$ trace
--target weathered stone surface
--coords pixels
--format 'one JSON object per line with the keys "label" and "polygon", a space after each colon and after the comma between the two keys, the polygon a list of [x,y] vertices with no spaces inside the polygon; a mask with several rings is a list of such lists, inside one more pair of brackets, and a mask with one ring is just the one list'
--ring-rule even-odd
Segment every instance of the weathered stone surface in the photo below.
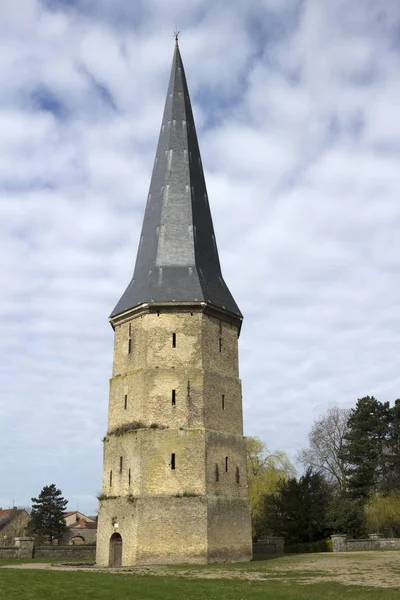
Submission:
{"label": "weathered stone surface", "polygon": [[333,535],[331,536],[333,548],[333,552],[359,551],[368,550],[373,550],[387,548],[400,549],[400,538],[383,538],[378,534],[371,534],[368,539],[347,539],[345,535]]}
{"label": "weathered stone surface", "polygon": [[110,558],[110,538],[115,531],[122,536],[122,565],[153,563],[183,563],[248,560],[252,557],[250,512],[248,497],[245,441],[243,435],[241,386],[238,374],[238,324],[206,313],[205,306],[199,304],[189,307],[159,307],[137,313],[116,324],[113,377],[110,383],[110,396],[108,433],[104,441],[104,467],[99,517],[96,560],[99,565],[108,565]]}
{"label": "weathered stone surface", "polygon": [[8,546],[6,547],[0,547],[0,559],[15,559],[19,557],[18,552],[18,547]]}
{"label": "weathered stone surface", "polygon": [[34,558],[39,558],[58,559],[62,560],[69,559],[81,559],[94,560],[96,552],[96,548],[95,545],[68,545],[64,546],[60,545],[45,545],[41,546],[35,546],[34,553]]}
{"label": "weathered stone surface", "polygon": [[33,553],[34,549],[34,537],[15,537],[15,544],[18,549],[18,558],[32,558]]}

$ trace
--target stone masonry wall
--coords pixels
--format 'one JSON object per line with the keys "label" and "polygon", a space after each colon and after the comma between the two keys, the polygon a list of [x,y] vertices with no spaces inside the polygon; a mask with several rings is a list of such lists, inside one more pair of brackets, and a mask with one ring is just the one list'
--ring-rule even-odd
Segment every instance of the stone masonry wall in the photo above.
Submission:
{"label": "stone masonry wall", "polygon": [[59,560],[73,559],[79,560],[86,559],[91,561],[95,559],[96,548],[95,545],[69,545],[65,546],[57,545],[46,545],[42,546],[35,546],[34,553],[34,558],[61,559]]}
{"label": "stone masonry wall", "polygon": [[333,552],[365,551],[370,550],[385,549],[389,548],[400,549],[400,538],[382,538],[372,533],[368,539],[348,539],[343,535],[335,535],[331,536],[333,548]]}
{"label": "stone masonry wall", "polygon": [[[132,421],[142,422],[149,427],[153,423],[169,427],[210,428],[239,435],[243,435],[241,386],[238,376],[238,331],[236,326],[216,319],[200,312],[174,313],[160,311],[158,317],[156,313],[149,313],[117,326],[115,330],[114,369],[110,387],[108,431]],[[176,337],[176,348],[172,343],[173,332]],[[175,389],[175,405],[172,404],[172,393]],[[218,348],[220,338],[222,346],[221,353]]]}
{"label": "stone masonry wall", "polygon": [[72,539],[76,537],[80,537],[83,539],[83,543],[88,544],[95,544],[97,536],[97,529],[81,528],[75,527],[69,527],[64,533],[59,543],[62,545],[65,544],[73,545]]}
{"label": "stone masonry wall", "polygon": [[108,565],[110,536],[116,531],[122,536],[123,545],[122,554],[123,565],[148,562],[205,562],[209,560],[248,560],[251,556],[251,530],[247,483],[246,446],[243,436],[241,386],[238,376],[238,325],[207,315],[200,304],[190,309],[151,310],[116,325],[113,376],[111,380],[108,429],[104,442],[104,463],[101,501],[98,528],[97,563]]}
{"label": "stone masonry wall", "polygon": [[5,547],[0,547],[0,559],[16,559],[19,557],[18,548],[14,547],[10,547],[9,546]]}
{"label": "stone masonry wall", "polygon": [[19,559],[23,558],[28,560],[34,558],[58,559],[63,560],[80,560],[85,559],[91,561],[95,559],[96,548],[95,545],[80,545],[74,546],[52,545],[34,546],[33,538],[17,538],[17,545],[13,547],[0,547],[0,559]]}

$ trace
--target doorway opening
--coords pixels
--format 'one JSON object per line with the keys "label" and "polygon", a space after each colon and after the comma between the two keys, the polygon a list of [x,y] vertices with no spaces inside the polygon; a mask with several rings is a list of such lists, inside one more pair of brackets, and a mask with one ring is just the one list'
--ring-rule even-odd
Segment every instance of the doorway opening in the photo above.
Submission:
{"label": "doorway opening", "polygon": [[120,534],[115,532],[112,535],[110,539],[109,560],[109,565],[112,567],[122,567],[122,538]]}

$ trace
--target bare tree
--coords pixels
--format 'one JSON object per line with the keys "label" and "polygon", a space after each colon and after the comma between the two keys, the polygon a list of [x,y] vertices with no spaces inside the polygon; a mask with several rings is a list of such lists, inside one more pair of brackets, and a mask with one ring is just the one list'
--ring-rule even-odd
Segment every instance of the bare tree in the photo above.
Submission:
{"label": "bare tree", "polygon": [[319,417],[314,423],[308,437],[309,444],[307,448],[303,449],[299,452],[297,457],[298,461],[306,467],[310,467],[321,474],[338,489],[339,493],[345,491],[346,487],[346,464],[341,457],[341,453],[344,443],[344,437],[347,431],[347,422],[352,409],[345,409],[334,407],[327,411],[325,415]]}

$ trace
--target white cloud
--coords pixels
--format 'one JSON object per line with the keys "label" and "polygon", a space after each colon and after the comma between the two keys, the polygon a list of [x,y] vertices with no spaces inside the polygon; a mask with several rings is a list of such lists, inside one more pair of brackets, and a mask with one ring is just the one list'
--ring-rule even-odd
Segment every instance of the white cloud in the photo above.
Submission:
{"label": "white cloud", "polygon": [[100,484],[102,453],[100,440],[106,428],[108,386],[112,357],[112,332],[106,320],[131,276],[163,108],[173,48],[172,31],[178,14],[183,58],[192,97],[224,276],[245,316],[240,344],[246,433],[260,435],[273,448],[286,449],[292,457],[304,442],[313,418],[334,404],[353,406],[357,397],[371,393],[387,401],[398,397],[399,378],[396,359],[399,342],[398,230],[400,220],[398,162],[400,130],[397,108],[399,93],[399,4],[394,0],[348,2],[333,0],[224,2],[116,2],[9,1],[0,26],[0,247],[1,399],[0,448],[3,456],[1,504],[27,504],[43,485],[53,481],[64,490],[72,505],[94,513]]}

